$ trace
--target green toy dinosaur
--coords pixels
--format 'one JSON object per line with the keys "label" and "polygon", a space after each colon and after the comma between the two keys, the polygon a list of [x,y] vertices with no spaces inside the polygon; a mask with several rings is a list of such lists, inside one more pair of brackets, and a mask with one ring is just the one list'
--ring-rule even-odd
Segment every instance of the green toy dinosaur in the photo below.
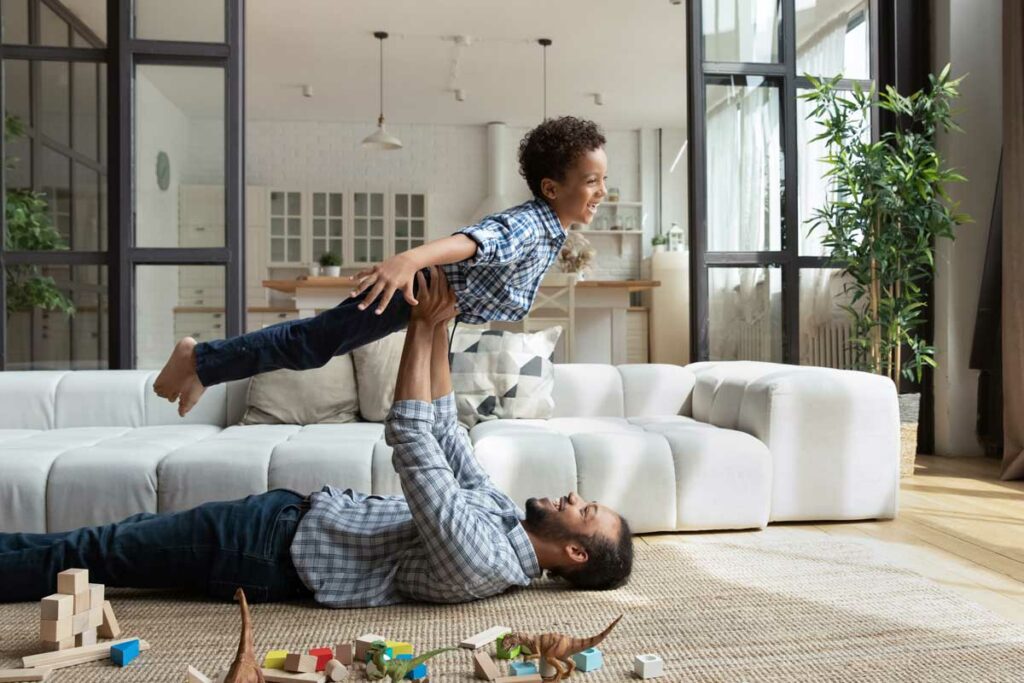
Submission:
{"label": "green toy dinosaur", "polygon": [[456,650],[459,648],[453,647],[441,648],[429,651],[412,659],[383,659],[387,648],[385,641],[379,640],[373,642],[366,651],[370,656],[373,667],[367,666],[367,678],[371,680],[380,680],[386,677],[390,677],[392,683],[400,683],[408,673],[431,658],[443,652]]}

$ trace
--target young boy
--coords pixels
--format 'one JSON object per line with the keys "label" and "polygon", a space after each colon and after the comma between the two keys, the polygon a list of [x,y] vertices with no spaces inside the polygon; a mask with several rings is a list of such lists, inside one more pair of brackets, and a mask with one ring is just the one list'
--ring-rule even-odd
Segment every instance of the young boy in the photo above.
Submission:
{"label": "young boy", "polygon": [[198,343],[187,337],[179,341],[153,386],[156,394],[171,401],[179,400],[179,415],[184,416],[196,403],[207,386],[281,368],[299,370],[320,367],[335,357],[407,327],[415,301],[415,273],[432,265],[441,266],[455,294],[460,321],[469,324],[520,320],[529,312],[543,276],[558,255],[566,237],[565,229],[572,223],[590,224],[604,195],[607,160],[604,150],[605,139],[595,123],[568,116],[545,121],[525,135],[519,146],[520,171],[534,196],[532,200],[489,217],[452,235],[396,255],[357,275],[358,285],[346,301],[313,317],[285,322],[229,339]]}

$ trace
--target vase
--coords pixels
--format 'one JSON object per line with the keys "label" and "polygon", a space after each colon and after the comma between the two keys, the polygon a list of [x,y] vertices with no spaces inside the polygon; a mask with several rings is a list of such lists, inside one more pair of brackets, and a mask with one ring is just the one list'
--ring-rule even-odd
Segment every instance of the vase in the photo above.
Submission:
{"label": "vase", "polygon": [[324,275],[331,277],[340,277],[341,273],[341,266],[323,266]]}
{"label": "vase", "polygon": [[320,272],[320,265],[310,265],[308,268],[308,275],[312,277],[318,276]]}
{"label": "vase", "polygon": [[666,245],[664,244],[655,244],[657,245],[653,245],[653,251],[656,253],[661,253],[666,252]]}

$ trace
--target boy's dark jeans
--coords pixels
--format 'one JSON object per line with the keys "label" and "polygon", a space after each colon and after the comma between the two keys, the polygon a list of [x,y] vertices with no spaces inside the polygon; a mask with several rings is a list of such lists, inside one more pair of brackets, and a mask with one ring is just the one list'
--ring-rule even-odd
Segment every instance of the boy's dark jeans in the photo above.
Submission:
{"label": "boy's dark jeans", "polygon": [[282,488],[236,501],[206,503],[187,511],[160,514],[143,513],[112,524],[52,534],[0,534],[0,602],[35,601],[56,591],[56,573],[69,568],[88,568],[91,582],[113,587],[176,588],[202,591],[215,598],[231,600],[235,589],[242,586],[250,603],[294,599],[311,595],[295,572],[289,549],[300,520],[306,509],[305,497]]}
{"label": "boy's dark jeans", "polygon": [[323,311],[314,317],[284,322],[229,339],[198,343],[195,348],[196,371],[203,386],[250,377],[256,374],[282,368],[302,370],[324,366],[333,356],[341,355],[389,335],[408,326],[411,308],[399,290],[394,294],[390,303],[379,316],[375,312],[379,300],[364,310],[357,309],[363,297],[348,298],[334,308]]}

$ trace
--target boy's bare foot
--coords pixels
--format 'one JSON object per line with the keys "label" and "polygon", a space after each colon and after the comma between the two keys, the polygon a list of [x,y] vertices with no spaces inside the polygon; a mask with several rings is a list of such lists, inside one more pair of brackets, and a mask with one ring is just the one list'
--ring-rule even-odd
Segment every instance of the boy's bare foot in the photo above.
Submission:
{"label": "boy's bare foot", "polygon": [[194,407],[205,390],[196,373],[194,348],[197,343],[194,338],[184,337],[176,345],[164,367],[154,382],[154,390],[157,395],[171,402],[179,400],[178,413],[182,418]]}

